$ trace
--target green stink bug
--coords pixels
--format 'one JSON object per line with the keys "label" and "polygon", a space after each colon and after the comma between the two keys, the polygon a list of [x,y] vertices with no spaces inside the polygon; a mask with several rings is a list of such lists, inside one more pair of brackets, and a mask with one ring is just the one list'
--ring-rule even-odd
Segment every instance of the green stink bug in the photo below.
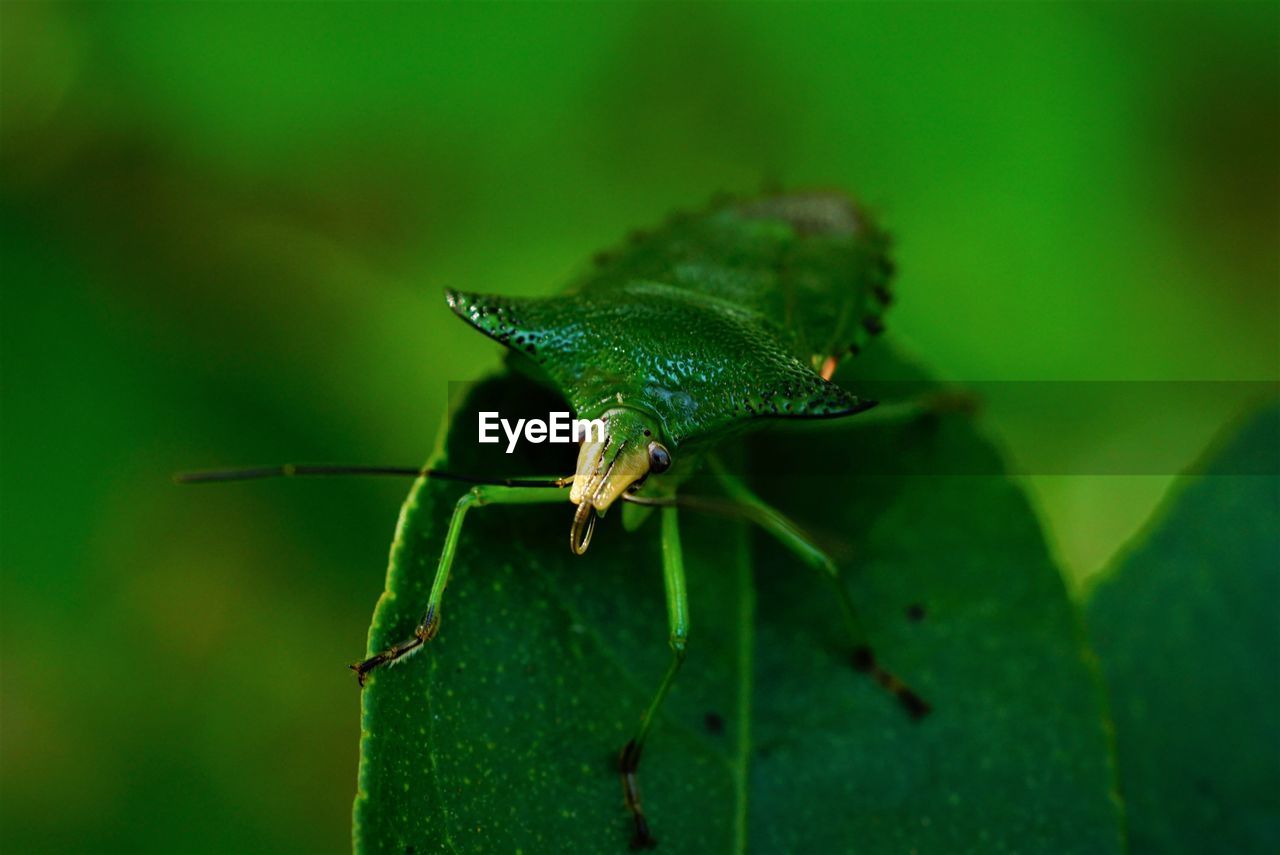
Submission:
{"label": "green stink bug", "polygon": [[770,418],[832,418],[852,415],[873,406],[828,381],[836,361],[881,327],[880,315],[889,301],[887,238],[844,197],[822,196],[772,198],[745,204],[719,206],[697,217],[678,217],[653,235],[638,235],[623,253],[598,257],[598,267],[556,297],[524,300],[447,291],[449,307],[472,326],[531,360],[581,417],[604,419],[610,427],[603,441],[583,444],[569,498],[577,506],[571,545],[577,553],[585,550],[594,518],[651,474],[659,477],[644,492],[669,496],[694,470],[703,453],[728,435],[762,425]]}
{"label": "green stink bug", "polygon": [[[656,714],[685,656],[687,609],[675,505],[682,484],[725,436],[768,425],[771,419],[845,418],[872,407],[829,381],[835,362],[880,329],[891,273],[887,237],[846,196],[823,194],[717,204],[702,214],[675,218],[651,234],[638,234],[623,250],[597,258],[596,266],[556,297],[521,299],[448,291],[448,305],[466,322],[513,350],[513,358],[543,377],[566,399],[578,418],[603,418],[607,436],[582,443],[567,499],[575,505],[569,544],[577,554],[587,550],[596,518],[624,499],[624,528],[635,529],[648,511],[659,505],[673,659],[635,735],[623,749],[619,764],[639,846],[651,841],[634,776]],[[732,497],[805,560],[834,578],[836,567],[793,526],[712,461]],[[424,617],[413,639],[356,665],[359,675],[402,655],[436,634],[455,536],[448,539]],[[470,506],[491,503],[564,500],[563,493],[517,486],[476,486],[456,510],[452,536]],[[918,712],[924,705],[889,677]],[[864,665],[873,663],[859,637]]]}
{"label": "green stink bug", "polygon": [[[833,583],[848,623],[854,663],[895,694],[915,716],[929,708],[900,681],[877,666],[834,563],[791,522],[760,499],[716,457],[716,447],[728,437],[784,420],[847,418],[875,406],[830,382],[837,363],[881,330],[892,275],[888,237],[846,196],[828,193],[718,202],[701,213],[676,216],[651,233],[637,233],[618,251],[598,255],[592,268],[554,297],[520,299],[448,290],[446,303],[463,321],[509,348],[511,362],[556,389],[579,418],[603,421],[605,434],[582,441],[572,476],[485,482],[452,473],[386,468],[376,472],[433,476],[474,482],[455,507],[422,617],[411,637],[352,665],[362,686],[371,671],[417,652],[439,632],[443,597],[466,515],[473,508],[488,505],[569,502],[575,507],[569,529],[570,549],[580,555],[588,549],[598,519],[620,504],[624,529],[635,531],[655,510],[659,517],[672,659],[634,735],[621,750],[618,767],[634,827],[633,844],[646,847],[654,842],[640,800],[637,773],[643,749],[663,702],[686,656],[688,612],[677,510],[709,508],[707,501],[683,495],[681,488],[704,463],[721,482],[731,502],[718,507],[755,522]],[[331,467],[291,467],[281,470],[210,474],[205,480],[280,474],[334,474]]]}

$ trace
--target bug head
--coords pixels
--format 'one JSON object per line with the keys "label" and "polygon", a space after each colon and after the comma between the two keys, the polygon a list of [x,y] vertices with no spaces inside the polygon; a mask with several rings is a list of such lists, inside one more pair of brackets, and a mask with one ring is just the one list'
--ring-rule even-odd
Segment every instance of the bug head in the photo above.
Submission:
{"label": "bug head", "polygon": [[581,445],[570,497],[577,506],[571,531],[571,547],[576,554],[583,554],[588,546],[597,516],[602,516],[613,503],[627,491],[636,487],[651,474],[657,475],[668,470],[672,464],[672,456],[661,438],[657,418],[633,408],[619,407],[608,411],[601,417],[605,424],[604,436],[588,437]]}

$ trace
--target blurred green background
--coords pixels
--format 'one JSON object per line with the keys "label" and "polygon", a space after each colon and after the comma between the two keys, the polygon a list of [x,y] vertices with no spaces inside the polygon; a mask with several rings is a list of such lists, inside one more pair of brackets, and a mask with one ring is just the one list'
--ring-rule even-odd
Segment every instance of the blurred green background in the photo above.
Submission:
{"label": "blurred green background", "polygon": [[[2,436],[3,688],[0,727],[0,845],[7,851],[338,851],[347,847],[357,758],[358,696],[345,664],[361,654],[404,484],[351,481],[174,488],[168,474],[190,467],[291,460],[418,463],[430,450],[451,380],[475,377],[499,364],[495,347],[448,315],[442,287],[544,293],[625,232],[722,191],[833,185],[855,191],[897,235],[900,299],[889,321],[893,339],[949,380],[1275,380],[1279,377],[1280,15],[1275,4],[712,4],[32,3],[0,4],[0,240],[3,244]],[[993,397],[987,419],[1016,459],[1081,454],[1122,434],[1188,463],[1243,403],[1234,385],[1119,424],[1077,416],[1070,428]],[[1053,475],[1027,478],[1070,580],[1085,580],[1143,523],[1171,475]]]}

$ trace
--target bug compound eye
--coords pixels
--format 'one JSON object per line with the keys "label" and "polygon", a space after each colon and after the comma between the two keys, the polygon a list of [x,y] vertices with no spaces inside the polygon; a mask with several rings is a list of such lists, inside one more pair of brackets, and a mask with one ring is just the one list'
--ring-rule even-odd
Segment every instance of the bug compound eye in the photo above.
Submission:
{"label": "bug compound eye", "polygon": [[672,459],[668,450],[661,444],[657,442],[651,442],[648,447],[650,469],[650,473],[655,474],[660,474],[669,469],[672,463]]}

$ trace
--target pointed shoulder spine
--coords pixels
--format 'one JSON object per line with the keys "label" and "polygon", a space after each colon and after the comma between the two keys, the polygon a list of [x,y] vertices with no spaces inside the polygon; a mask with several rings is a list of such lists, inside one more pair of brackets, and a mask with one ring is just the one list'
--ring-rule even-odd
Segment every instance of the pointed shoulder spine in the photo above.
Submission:
{"label": "pointed shoulder spine", "polygon": [[462,319],[481,332],[513,350],[526,354],[541,363],[545,361],[540,353],[540,347],[547,339],[546,331],[540,327],[536,319],[531,322],[527,315],[538,315],[537,301],[492,295],[486,295],[447,289],[445,295],[450,308]]}
{"label": "pointed shoulder spine", "polygon": [[446,301],[455,314],[480,331],[504,344],[509,344],[511,336],[516,333],[519,323],[510,298],[464,292],[453,289],[446,289],[445,293]]}
{"label": "pointed shoulder spine", "polygon": [[846,417],[868,410],[878,405],[878,401],[859,398],[836,384],[826,380],[813,372],[806,371],[803,378],[791,378],[783,382],[781,389],[773,390],[749,403],[745,408],[750,415],[767,418],[798,419],[830,419]]}

